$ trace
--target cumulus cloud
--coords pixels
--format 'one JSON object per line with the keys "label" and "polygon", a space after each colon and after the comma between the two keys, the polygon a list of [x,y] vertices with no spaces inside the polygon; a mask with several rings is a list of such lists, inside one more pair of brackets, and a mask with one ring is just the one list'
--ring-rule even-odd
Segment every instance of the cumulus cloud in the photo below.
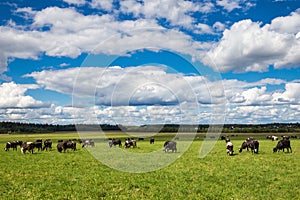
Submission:
{"label": "cumulus cloud", "polygon": [[230,12],[235,9],[237,8],[241,8],[241,6],[239,4],[240,0],[217,0],[217,5],[221,6],[225,9]]}
{"label": "cumulus cloud", "polygon": [[276,18],[272,20],[271,24],[269,25],[269,29],[283,34],[286,33],[293,34],[297,34],[300,30],[300,9],[295,10],[297,11],[291,13],[289,16],[279,17]]}
{"label": "cumulus cloud", "polygon": [[170,22],[172,26],[176,26],[176,25],[185,27],[190,28],[194,20],[190,13],[198,11],[209,11],[212,5],[207,4],[201,5],[200,3],[196,3],[189,1],[182,0],[176,1],[171,0],[155,1],[142,1],[130,0],[121,1],[121,11],[124,13],[131,13],[138,18],[139,16],[147,18],[163,18]]}
{"label": "cumulus cloud", "polygon": [[[147,48],[165,49],[192,56],[194,60],[201,60],[207,65],[222,72],[226,72],[231,70],[239,72],[258,71],[266,71],[271,64],[276,68],[297,67],[300,62],[300,40],[299,33],[296,33],[299,14],[297,10],[289,16],[276,18],[271,23],[263,26],[259,23],[246,20],[237,22],[223,32],[223,38],[217,43],[195,41],[191,36],[176,29],[167,29],[159,25],[155,18],[154,11],[157,5],[153,1],[150,7],[135,1],[122,1],[124,11],[140,13],[149,17],[132,20],[119,21],[112,15],[107,14],[101,15],[84,15],[72,8],[49,7],[37,12],[27,8],[21,9],[17,12],[29,13],[33,22],[28,29],[21,29],[11,26],[0,26],[1,33],[0,40],[0,72],[6,71],[7,62],[14,58],[37,59],[41,53],[54,57],[66,56],[75,58],[84,52],[89,53],[102,53],[112,55],[123,55],[132,50]],[[183,1],[167,1],[164,5],[168,11],[168,6],[176,10],[176,6],[185,6],[185,9],[179,9],[180,13],[174,14],[174,18],[184,19],[180,15],[186,15],[189,22],[194,21],[187,13],[196,11],[201,5]],[[193,25],[199,34],[214,34],[224,30],[225,25],[217,22],[211,26],[201,23]],[[141,11],[132,11],[135,7],[126,7],[125,3],[131,3],[137,6],[137,10],[148,9]],[[168,15],[165,11],[160,13]],[[293,24],[290,26],[283,24]]]}
{"label": "cumulus cloud", "polygon": [[300,93],[299,95],[300,87],[300,83],[295,82],[290,82],[285,85],[285,91],[281,93],[282,92],[278,92],[273,95],[276,102],[281,103],[295,104],[299,104],[300,100]]}
{"label": "cumulus cloud", "polygon": [[183,102],[201,102],[207,104],[216,103],[218,100],[211,100],[222,97],[223,93],[215,90],[209,91],[211,86],[205,77],[197,76],[186,76],[179,74],[167,73],[165,67],[144,66],[140,67],[132,67],[122,68],[118,66],[105,68],[94,67],[74,68],[63,70],[59,70],[36,72],[26,75],[26,77],[33,77],[40,86],[44,88],[66,94],[73,95],[79,98],[95,98],[95,104],[100,105],[111,106],[132,105],[130,106],[141,105],[177,105]]}
{"label": "cumulus cloud", "polygon": [[0,40],[1,47],[0,50],[0,60],[1,68],[0,73],[6,70],[8,59],[11,58],[37,59],[40,54],[44,52],[47,56],[53,56],[57,57],[64,56],[75,58],[84,52],[91,53],[103,53],[111,55],[124,55],[127,51],[139,49],[150,48],[167,49],[178,52],[191,55],[196,58],[199,58],[202,52],[209,47],[209,43],[194,41],[191,36],[185,34],[177,30],[166,29],[157,24],[156,20],[148,19],[144,19],[117,21],[112,15],[84,15],[78,12],[73,8],[67,8],[49,7],[36,12],[33,18],[33,22],[30,26],[30,30],[20,30],[13,27],[0,26],[1,33]]}
{"label": "cumulus cloud", "polygon": [[13,82],[8,82],[10,83],[2,83],[0,86],[0,108],[35,108],[42,107],[46,106],[46,104],[40,101],[36,100],[32,97],[28,95],[25,95],[26,91],[30,89],[38,89],[37,85],[19,85]]}
{"label": "cumulus cloud", "polygon": [[[91,67],[65,69],[36,72],[26,75],[26,77],[33,77],[40,87],[73,96],[73,106],[67,105],[63,106],[51,105],[51,107],[33,107],[42,103],[31,98],[25,97],[22,101],[28,103],[18,103],[2,105],[0,110],[1,116],[8,119],[21,120],[27,117],[41,122],[64,123],[100,123],[123,124],[167,123],[209,123],[215,112],[215,107],[227,101],[226,119],[228,123],[251,123],[279,121],[294,121],[291,116],[298,118],[300,114],[298,109],[300,97],[298,93],[300,86],[299,82],[287,82],[280,79],[268,78],[253,82],[240,81],[234,79],[224,80],[220,83],[210,81],[201,76],[185,76],[181,74],[167,73],[166,68],[162,66],[146,66],[122,68],[116,66],[107,68]],[[5,85],[6,90],[1,88],[1,92],[12,91],[10,102],[20,102],[29,88],[35,89],[38,85],[17,85],[10,82],[10,87]],[[284,88],[280,90],[273,90],[268,87],[280,84],[284,84]],[[220,84],[224,86],[224,91],[220,88]],[[11,88],[23,88],[16,91]],[[14,101],[11,99],[19,99]]]}
{"label": "cumulus cloud", "polygon": [[111,11],[113,7],[113,0],[100,0],[102,1],[97,0],[93,0],[90,2],[90,6],[93,8],[103,9],[107,11]]}
{"label": "cumulus cloud", "polygon": [[86,0],[62,0],[65,2],[72,5],[79,5],[77,6],[84,5],[86,2]]}
{"label": "cumulus cloud", "polygon": [[7,70],[6,69],[8,60],[12,58],[24,58],[37,59],[38,55],[41,51],[40,44],[40,36],[34,32],[30,32],[21,30],[18,30],[13,28],[0,26],[0,45],[1,43],[0,52],[0,73],[2,73]]}
{"label": "cumulus cloud", "polygon": [[283,68],[298,67],[300,64],[300,38],[295,35],[295,31],[297,26],[292,28],[290,26],[284,27],[277,24],[287,24],[291,21],[293,25],[298,22],[294,19],[299,17],[299,12],[293,12],[290,16],[284,17],[276,18],[269,24],[263,26],[259,23],[248,20],[244,20],[237,22],[230,27],[232,28],[224,30],[222,39],[213,47],[203,59],[204,63],[222,72],[226,72],[232,70],[238,72],[243,72],[256,71],[260,72],[267,71],[270,65],[274,65],[275,68]]}

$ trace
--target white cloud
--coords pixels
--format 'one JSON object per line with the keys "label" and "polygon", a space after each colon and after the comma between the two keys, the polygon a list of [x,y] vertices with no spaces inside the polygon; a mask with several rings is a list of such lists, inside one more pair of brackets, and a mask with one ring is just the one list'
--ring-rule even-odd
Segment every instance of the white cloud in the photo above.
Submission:
{"label": "white cloud", "polygon": [[226,27],[224,24],[218,21],[214,23],[213,26],[212,26],[215,31],[218,32],[224,31]]}
{"label": "white cloud", "polygon": [[240,0],[217,0],[217,5],[221,6],[229,12],[230,12],[235,9],[241,8],[240,4],[239,6]]}
{"label": "white cloud", "polygon": [[[33,77],[39,85],[47,89],[70,95],[73,95],[79,98],[95,98],[96,105],[112,105],[116,106],[125,105],[176,105],[185,102],[202,102],[210,104],[212,99],[216,99],[224,94],[210,94],[208,82],[204,77],[194,76],[186,77],[180,74],[171,74],[165,72],[166,68],[150,66],[144,66],[142,67],[131,67],[123,68],[117,67],[101,68],[95,67],[75,68],[59,70],[36,72],[26,75],[26,77]],[[59,80],[64,80],[63,82]]]}
{"label": "white cloud", "polygon": [[282,92],[275,93],[274,96],[275,101],[277,101],[279,103],[299,104],[300,100],[300,92],[299,94],[300,88],[300,83],[296,83],[290,82],[292,83],[287,83],[285,86],[285,91],[281,93]]}
{"label": "white cloud", "polygon": [[191,12],[203,11],[208,12],[211,8],[211,4],[204,4],[203,6],[199,3],[194,3],[190,1],[181,0],[175,1],[171,0],[167,0],[157,1],[159,0],[151,1],[141,1],[143,2],[132,0],[126,0],[120,2],[121,8],[122,13],[132,13],[135,17],[141,16],[149,19],[158,18],[163,18],[170,22],[174,26],[181,26],[191,28],[192,23],[194,22],[194,18],[190,16]]}
{"label": "white cloud", "polygon": [[113,0],[93,0],[90,2],[90,6],[93,8],[103,9],[107,11],[111,11],[113,7]]}
{"label": "white cloud", "polygon": [[[10,108],[0,110],[1,116],[5,116],[9,119],[24,120],[26,116],[42,122],[63,123],[100,123],[123,124],[172,123],[209,123],[220,101],[227,101],[228,108],[226,117],[227,123],[248,123],[288,121],[293,121],[300,117],[300,113],[298,110],[300,97],[298,93],[300,86],[299,82],[289,82],[279,79],[268,78],[253,82],[240,81],[232,79],[222,81],[224,89],[208,91],[213,88],[220,88],[221,83],[211,82],[201,76],[185,76],[181,74],[169,74],[164,67],[143,66],[137,67],[122,68],[118,67],[102,68],[94,67],[78,68],[50,71],[35,72],[26,76],[34,78],[41,87],[58,92],[74,96],[73,106],[57,106],[53,105],[49,108],[22,109]],[[269,90],[268,86],[285,84],[283,90]],[[22,92],[12,92],[12,96],[23,96],[24,88]],[[21,86],[34,89],[36,85]],[[222,98],[225,94],[226,99]],[[75,80],[77,84],[73,85]]]}
{"label": "white cloud", "polygon": [[72,4],[80,6],[80,5],[84,5],[86,2],[86,0],[62,0],[65,2],[69,4]]}
{"label": "white cloud", "polygon": [[195,25],[196,30],[194,32],[198,34],[214,34],[214,31],[213,30],[209,25],[201,23],[197,23],[199,24]]}
{"label": "white cloud", "polygon": [[216,22],[211,26],[208,25],[203,23],[199,23],[195,25],[194,26],[194,33],[199,34],[208,34],[212,35],[219,34],[223,31],[224,31],[226,27],[223,23],[216,21],[218,22]]}
{"label": "white cloud", "polygon": [[13,82],[8,82],[10,83],[2,83],[0,86],[0,108],[35,108],[42,107],[46,105],[42,102],[34,99],[34,98],[30,96],[25,94],[28,89],[37,89],[37,85],[19,85]]}
{"label": "white cloud", "polygon": [[40,38],[39,34],[36,34],[36,32],[29,32],[21,30],[17,30],[9,27],[1,27],[0,25],[0,45],[1,43],[0,52],[0,73],[6,71],[7,63],[10,58],[26,58],[37,59],[38,55],[41,50],[40,45]]}
{"label": "white cloud", "polygon": [[289,16],[279,17],[273,19],[270,25],[269,29],[277,32],[282,33],[296,34],[300,32],[300,9],[299,9],[294,12],[292,12]]}
{"label": "white cloud", "polygon": [[247,10],[251,7],[255,6],[255,4],[250,1],[246,0],[217,0],[216,3],[217,5],[222,7],[229,12],[233,11],[235,9],[242,9]]}
{"label": "white cloud", "polygon": [[[6,70],[8,59],[11,58],[37,59],[39,54],[45,52],[46,55],[55,57],[66,56],[75,58],[84,52],[91,53],[103,53],[111,55],[123,55],[128,51],[139,49],[150,48],[165,49],[191,55],[195,58],[199,58],[204,49],[208,48],[209,43],[203,43],[194,41],[191,37],[177,30],[169,30],[159,26],[155,20],[145,19],[118,21],[111,15],[85,15],[78,13],[74,8],[67,8],[49,7],[36,13],[33,19],[33,24],[29,27],[33,30],[18,30],[13,27],[0,27],[1,32],[0,41],[1,46],[0,51],[1,73]],[[49,30],[43,30],[47,26]]]}
{"label": "white cloud", "polygon": [[[293,34],[277,32],[271,29],[272,25],[261,26],[261,24],[250,20],[243,20],[232,25],[230,29],[226,29],[223,33],[223,36],[219,43],[216,43],[214,47],[209,51],[207,55],[203,60],[204,63],[222,72],[226,72],[232,70],[238,72],[243,72],[256,71],[260,72],[267,71],[270,65],[274,65],[275,68],[283,68],[298,67],[300,64],[300,39]],[[289,20],[289,17],[286,18],[286,24]]]}

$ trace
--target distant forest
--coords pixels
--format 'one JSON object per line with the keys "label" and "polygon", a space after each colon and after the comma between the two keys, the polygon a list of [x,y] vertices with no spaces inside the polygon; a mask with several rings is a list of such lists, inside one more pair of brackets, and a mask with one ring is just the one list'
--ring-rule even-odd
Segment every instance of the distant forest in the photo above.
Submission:
{"label": "distant forest", "polygon": [[[179,129],[182,132],[195,132],[204,133],[208,131],[209,125],[205,124],[201,125],[185,125],[171,124],[132,126],[115,125],[105,124],[96,125],[94,124],[76,124],[64,125],[42,124],[31,123],[11,122],[0,122],[0,134],[35,133],[51,133],[65,131],[97,131],[101,130],[106,131],[116,131],[139,132],[178,132]],[[223,125],[222,133],[296,133],[300,133],[300,123],[272,123],[270,124],[227,124]]]}

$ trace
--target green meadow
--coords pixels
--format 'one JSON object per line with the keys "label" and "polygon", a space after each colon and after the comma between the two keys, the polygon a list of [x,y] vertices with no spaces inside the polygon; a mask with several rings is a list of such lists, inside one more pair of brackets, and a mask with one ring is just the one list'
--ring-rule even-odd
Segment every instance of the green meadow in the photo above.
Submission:
{"label": "green meadow", "polygon": [[[149,139],[137,142],[138,148],[121,150],[136,153],[142,153],[151,152],[156,150],[166,157],[175,156],[179,157],[175,162],[159,170],[145,173],[129,173],[113,169],[102,163],[90,153],[92,147],[83,148],[78,144],[75,152],[69,150],[65,153],[59,153],[56,149],[57,139],[78,139],[77,133],[56,133],[49,134],[0,135],[0,190],[1,194],[0,199],[136,199],[264,199],[299,199],[300,193],[300,139],[291,139],[292,153],[273,153],[272,150],[278,143],[265,139],[265,134],[255,135],[260,143],[259,155],[244,151],[239,154],[238,149],[242,143],[249,135],[237,135],[230,137],[234,147],[235,154],[231,156],[226,155],[225,142],[219,139],[210,153],[205,158],[199,158],[199,151],[205,135],[198,135],[184,154],[180,148],[180,143],[188,142],[179,138],[178,142],[178,152],[166,154],[162,150],[163,142],[174,137],[170,134],[154,134],[155,145],[150,145]],[[17,151],[4,151],[5,143],[12,140],[32,141],[39,139],[53,139],[53,151],[37,151],[33,154],[21,154],[19,146]],[[99,136],[96,140],[96,147],[104,145],[109,151],[108,142]],[[109,132],[106,136],[121,138],[123,143],[126,136],[118,132]]]}

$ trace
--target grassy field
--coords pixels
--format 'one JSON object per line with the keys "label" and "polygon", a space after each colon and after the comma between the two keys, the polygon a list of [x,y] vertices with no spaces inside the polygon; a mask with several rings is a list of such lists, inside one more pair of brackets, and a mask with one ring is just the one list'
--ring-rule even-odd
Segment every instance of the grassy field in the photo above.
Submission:
{"label": "grassy field", "polygon": [[[219,140],[210,153],[204,158],[199,158],[199,151],[203,141],[203,136],[197,137],[188,150],[169,166],[156,171],[145,173],[128,173],[112,169],[98,161],[89,151],[90,147],[82,149],[79,145],[77,152],[58,153],[56,149],[57,139],[68,139],[79,138],[76,133],[60,133],[59,134],[25,135],[0,135],[0,147],[3,147],[0,153],[0,199],[265,199],[299,199],[300,193],[300,139],[290,140],[294,153],[273,153],[272,150],[276,143],[265,139],[265,135],[256,136],[260,142],[259,154],[254,155],[249,152],[238,153],[238,149],[246,135],[231,137],[236,155],[230,157],[226,155],[225,142]],[[18,147],[18,152],[11,150],[7,152],[3,151],[6,142],[18,139],[24,141],[33,141],[40,138],[45,139],[53,139],[55,148],[51,151],[36,152],[32,154],[22,155]],[[173,136],[166,134],[155,135],[155,145],[150,145],[148,140],[138,142],[138,148],[126,150],[132,152],[150,152],[156,149],[161,149],[164,141]],[[161,151],[162,155],[167,157],[180,155],[180,148],[178,153],[166,154]],[[109,133],[113,137],[126,137],[117,133]],[[95,145],[108,142],[100,138]],[[179,138],[178,143],[186,143]]]}

